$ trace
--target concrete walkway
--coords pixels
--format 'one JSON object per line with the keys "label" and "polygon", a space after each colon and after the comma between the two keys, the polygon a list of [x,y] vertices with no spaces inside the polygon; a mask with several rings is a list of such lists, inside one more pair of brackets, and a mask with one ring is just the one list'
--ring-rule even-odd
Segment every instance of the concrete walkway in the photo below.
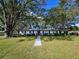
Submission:
{"label": "concrete walkway", "polygon": [[35,41],[34,46],[41,46],[42,44],[40,36],[37,36],[36,40]]}

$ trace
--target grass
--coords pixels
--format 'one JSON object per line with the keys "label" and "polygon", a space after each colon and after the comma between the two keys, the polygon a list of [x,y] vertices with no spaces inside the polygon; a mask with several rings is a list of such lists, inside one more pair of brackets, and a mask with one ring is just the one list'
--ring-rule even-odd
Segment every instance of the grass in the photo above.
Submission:
{"label": "grass", "polygon": [[[34,41],[35,37],[24,37],[10,38],[7,39],[0,37],[0,59],[79,59],[79,36],[75,36],[73,40],[74,41],[62,40],[58,40],[46,41],[42,40],[42,46],[38,47],[34,47],[33,44],[34,46]],[[48,37],[44,37],[41,39],[50,39]]]}

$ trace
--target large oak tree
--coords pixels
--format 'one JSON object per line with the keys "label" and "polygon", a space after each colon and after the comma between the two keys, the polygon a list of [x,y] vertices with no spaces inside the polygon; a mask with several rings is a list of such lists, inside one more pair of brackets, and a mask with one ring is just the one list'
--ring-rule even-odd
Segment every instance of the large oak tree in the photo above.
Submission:
{"label": "large oak tree", "polygon": [[[5,37],[12,37],[13,35],[13,31],[14,31],[18,21],[19,21],[20,18],[23,18],[27,16],[27,15],[30,16],[28,13],[30,12],[28,11],[32,11],[33,13],[33,8],[34,10],[35,6],[39,6],[41,3],[41,6],[43,2],[44,4],[44,0],[38,0],[40,1],[36,0],[0,0],[0,12],[1,10],[0,14],[1,18],[0,20],[3,22],[5,31]],[[39,4],[39,2],[40,2],[40,3]]]}

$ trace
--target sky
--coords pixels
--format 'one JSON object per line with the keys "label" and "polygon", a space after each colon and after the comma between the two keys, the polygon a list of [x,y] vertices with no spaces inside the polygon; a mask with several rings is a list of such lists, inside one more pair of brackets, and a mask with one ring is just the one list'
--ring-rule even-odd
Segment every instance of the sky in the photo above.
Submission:
{"label": "sky", "polygon": [[59,0],[46,0],[46,5],[44,6],[42,6],[46,9],[52,9],[50,8],[54,7],[58,6],[59,2]]}

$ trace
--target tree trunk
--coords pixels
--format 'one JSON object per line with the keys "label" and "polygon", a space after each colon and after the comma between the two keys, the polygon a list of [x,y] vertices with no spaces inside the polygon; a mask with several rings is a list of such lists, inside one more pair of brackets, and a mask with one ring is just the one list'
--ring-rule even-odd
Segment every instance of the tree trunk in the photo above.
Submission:
{"label": "tree trunk", "polygon": [[[4,31],[5,31],[4,35],[7,39],[7,37],[12,37],[13,36],[13,32],[14,26],[13,27],[14,23],[13,24],[14,20],[12,18],[10,17],[5,17],[5,24],[4,28],[5,26]],[[13,22],[11,22],[12,20],[13,20]]]}
{"label": "tree trunk", "polygon": [[12,37],[13,35],[13,29],[8,27],[6,23],[5,24],[5,31],[4,35],[7,39],[7,37]]}
{"label": "tree trunk", "polygon": [[8,37],[7,32],[7,26],[5,22],[4,31],[4,36],[5,38]]}
{"label": "tree trunk", "polygon": [[8,36],[6,32],[7,32],[7,28],[6,19],[5,15],[6,16],[5,14],[5,10],[3,10],[3,14],[4,24],[4,37],[7,38]]}

